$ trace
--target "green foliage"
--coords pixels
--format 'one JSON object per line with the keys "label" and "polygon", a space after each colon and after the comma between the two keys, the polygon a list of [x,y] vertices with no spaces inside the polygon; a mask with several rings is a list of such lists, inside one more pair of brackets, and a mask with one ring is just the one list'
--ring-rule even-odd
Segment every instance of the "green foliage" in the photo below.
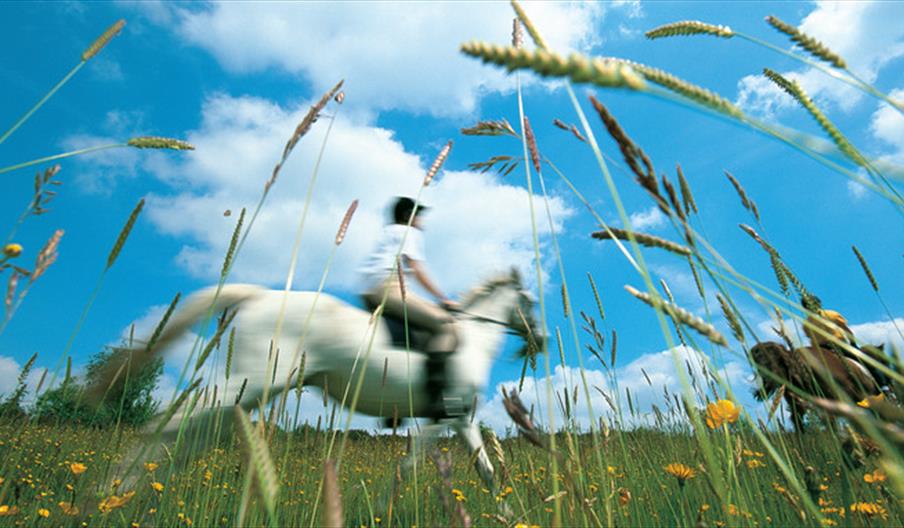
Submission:
{"label": "green foliage", "polygon": [[127,351],[127,349],[108,347],[98,353],[90,360],[82,384],[67,380],[59,387],[42,394],[37,400],[34,411],[34,417],[43,422],[52,421],[56,423],[75,423],[94,426],[108,426],[117,422],[129,426],[140,426],[148,422],[157,411],[158,402],[154,401],[152,394],[162,373],[163,363],[162,358],[157,358],[118,388],[111,390],[101,405],[97,409],[82,403],[81,392],[83,387],[94,382],[100,374],[102,366],[115,354]]}
{"label": "green foliage", "polygon": [[37,358],[37,354],[34,354],[23,367],[18,378],[16,388],[10,396],[0,404],[0,418],[9,419],[25,418],[25,413],[21,405],[22,400],[27,392],[27,378]]}

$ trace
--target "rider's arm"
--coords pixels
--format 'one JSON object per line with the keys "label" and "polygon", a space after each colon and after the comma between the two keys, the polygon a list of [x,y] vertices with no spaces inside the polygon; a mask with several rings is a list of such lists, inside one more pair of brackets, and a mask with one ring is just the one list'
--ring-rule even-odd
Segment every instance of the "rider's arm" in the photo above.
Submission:
{"label": "rider's arm", "polygon": [[430,293],[436,297],[438,301],[443,302],[449,301],[448,299],[429,277],[424,266],[421,261],[415,260],[405,257],[404,257],[408,266],[412,271],[418,282]]}

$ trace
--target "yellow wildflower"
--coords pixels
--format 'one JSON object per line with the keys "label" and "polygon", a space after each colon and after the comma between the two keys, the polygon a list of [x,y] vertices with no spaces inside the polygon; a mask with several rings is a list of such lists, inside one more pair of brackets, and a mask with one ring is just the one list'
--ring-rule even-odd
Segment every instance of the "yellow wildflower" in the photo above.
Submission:
{"label": "yellow wildflower", "polygon": [[165,488],[165,486],[161,483],[156,481],[151,483],[151,487],[156,491],[158,492],[162,492]]}
{"label": "yellow wildflower", "polygon": [[882,393],[876,396],[870,396],[858,402],[857,401],[857,405],[864,408],[869,408],[877,403],[881,402],[885,400],[885,395],[886,394]]}
{"label": "yellow wildflower", "polygon": [[160,466],[156,463],[148,462],[145,462],[144,465],[145,469],[149,472],[153,472]]}
{"label": "yellow wildflower", "polygon": [[453,488],[452,491],[453,496],[454,496],[456,501],[461,502],[462,502],[466,501],[466,497],[464,495],[462,491],[456,488]]}
{"label": "yellow wildflower", "polygon": [[831,519],[825,518],[821,520],[822,525],[827,526],[836,526],[837,522]]}
{"label": "yellow wildflower", "polygon": [[751,459],[746,462],[747,467],[750,469],[754,469],[762,467],[766,467],[764,463],[757,459]]}
{"label": "yellow wildflower", "polygon": [[741,410],[732,401],[722,399],[714,403],[707,404],[706,415],[706,423],[712,430],[720,427],[725,423],[733,423],[737,421]]}
{"label": "yellow wildflower", "polygon": [[859,513],[871,517],[877,516],[886,517],[887,511],[881,506],[879,504],[873,503],[858,502],[851,505],[849,510],[853,513]]}
{"label": "yellow wildflower", "polygon": [[136,493],[134,491],[130,491],[121,496],[113,495],[101,501],[97,508],[103,513],[107,513],[115,509],[126,505]]}
{"label": "yellow wildflower", "polygon": [[870,484],[883,482],[887,479],[887,475],[881,469],[877,469],[871,473],[865,474],[863,478],[865,482]]}
{"label": "yellow wildflower", "polygon": [[37,512],[39,516],[46,518],[50,516],[50,511],[45,508],[39,508]]}
{"label": "yellow wildflower", "polygon": [[87,470],[87,466],[81,463],[73,463],[69,465],[70,471],[75,475],[79,475],[83,473]]}
{"label": "yellow wildflower", "polygon": [[19,511],[18,507],[14,506],[4,505],[0,505],[0,516],[9,516],[16,515]]}
{"label": "yellow wildflower", "polygon": [[679,486],[683,487],[686,481],[696,476],[696,471],[689,466],[679,463],[671,463],[664,468],[665,472],[673,476],[678,480]]}
{"label": "yellow wildflower", "polygon": [[9,243],[4,246],[2,251],[4,256],[8,258],[14,258],[19,256],[24,248],[20,244],[14,243]]}
{"label": "yellow wildflower", "polygon": [[79,509],[75,506],[70,503],[64,502],[59,502],[58,505],[61,509],[65,515],[74,516],[79,514]]}

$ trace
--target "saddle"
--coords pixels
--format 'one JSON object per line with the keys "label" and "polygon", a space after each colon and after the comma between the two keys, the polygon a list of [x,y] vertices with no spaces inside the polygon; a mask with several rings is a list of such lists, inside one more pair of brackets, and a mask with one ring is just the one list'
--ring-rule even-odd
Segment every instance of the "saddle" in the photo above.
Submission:
{"label": "saddle", "polygon": [[[406,342],[406,326],[403,318],[387,314],[383,314],[382,318],[384,327],[389,331],[392,346],[398,348],[408,348],[413,351],[417,352],[426,353],[429,341],[432,336],[430,331],[415,325],[408,321]],[[372,313],[376,310],[377,306],[365,300],[366,309]]]}

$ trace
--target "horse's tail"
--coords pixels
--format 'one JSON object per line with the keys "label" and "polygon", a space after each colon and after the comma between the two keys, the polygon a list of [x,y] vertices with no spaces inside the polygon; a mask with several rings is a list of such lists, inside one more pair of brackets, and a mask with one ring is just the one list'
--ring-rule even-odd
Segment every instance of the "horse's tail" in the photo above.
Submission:
{"label": "horse's tail", "polygon": [[121,349],[111,355],[107,362],[101,367],[85,390],[85,400],[98,405],[107,392],[113,390],[129,376],[134,376],[139,372],[193,325],[207,316],[214,316],[220,311],[239,304],[263,291],[260,287],[252,285],[233,284],[220,287],[211,287],[192,294],[170,319],[150,348],[145,346]]}
{"label": "horse's tail", "polygon": [[206,317],[214,317],[223,310],[237,305],[261,292],[262,288],[253,285],[239,284],[223,285],[218,292],[216,287],[211,287],[194,293],[185,301],[183,305],[171,318],[153,344],[153,348],[149,353],[153,355],[166,349],[174,340],[180,336],[196,323]]}

